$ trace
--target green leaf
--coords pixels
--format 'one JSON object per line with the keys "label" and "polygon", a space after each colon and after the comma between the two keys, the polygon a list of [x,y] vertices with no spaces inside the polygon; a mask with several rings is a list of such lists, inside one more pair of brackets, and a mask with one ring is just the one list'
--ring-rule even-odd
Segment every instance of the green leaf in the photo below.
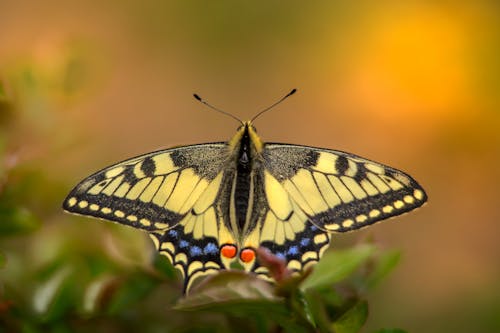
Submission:
{"label": "green leaf", "polygon": [[365,301],[360,301],[356,303],[339,317],[332,325],[333,331],[337,333],[355,333],[359,331],[365,323],[367,319],[368,315],[368,303]]}
{"label": "green leaf", "polygon": [[143,299],[153,290],[157,283],[154,279],[145,274],[137,273],[130,276],[120,285],[118,287],[118,291],[113,296],[108,307],[108,312],[111,314],[116,314],[126,310],[139,301]]}
{"label": "green leaf", "polygon": [[33,297],[33,308],[41,317],[46,322],[50,322],[62,317],[72,305],[74,300],[72,298],[72,288],[75,287],[71,284],[74,273],[72,268],[65,266],[67,267],[62,267],[55,271],[43,282],[35,290]]}
{"label": "green leaf", "polygon": [[310,289],[305,295],[307,302],[308,308],[314,319],[314,323],[317,328],[319,332],[329,332],[330,330],[331,321],[325,309],[325,302],[322,294],[318,290]]}
{"label": "green leaf", "polygon": [[318,292],[321,296],[321,297],[325,304],[326,304],[333,307],[340,308],[345,303],[345,299],[344,298],[340,293],[334,289],[336,288],[325,288]]}
{"label": "green leaf", "polygon": [[299,315],[312,326],[315,327],[317,326],[312,308],[308,301],[308,300],[304,293],[300,292],[300,289],[293,300],[292,298],[292,307],[295,313]]}
{"label": "green leaf", "polygon": [[394,328],[396,329],[381,329],[375,332],[376,333],[407,333],[407,331],[400,329]]}
{"label": "green leaf", "polygon": [[163,276],[169,279],[173,280],[177,278],[177,271],[171,263],[167,258],[166,256],[160,254],[156,254],[154,257],[153,261],[153,265],[156,270]]}
{"label": "green leaf", "polygon": [[99,310],[102,309],[105,303],[107,294],[115,287],[115,281],[118,279],[114,276],[110,275],[104,275],[96,279],[95,279],[88,284],[83,295],[82,309],[84,313],[90,314]]}
{"label": "green leaf", "polygon": [[237,311],[239,307],[256,306],[260,304],[264,306],[274,307],[282,301],[282,299],[274,295],[274,289],[272,285],[254,276],[248,274],[242,271],[223,271],[206,279],[199,285],[191,290],[189,295],[179,301],[175,308],[179,310],[190,310],[211,309],[226,310]]}
{"label": "green leaf", "polygon": [[27,233],[34,230],[40,225],[40,221],[27,209],[23,207],[5,206],[0,203],[0,236],[9,236],[18,234]]}
{"label": "green leaf", "polygon": [[377,258],[375,266],[371,272],[367,275],[365,282],[366,287],[371,289],[375,287],[396,267],[399,262],[402,253],[398,250],[391,250],[383,253]]}
{"label": "green leaf", "polygon": [[302,290],[306,290],[312,288],[318,288],[331,285],[340,281],[346,278],[356,270],[361,265],[369,259],[376,249],[373,245],[363,244],[350,249],[326,252],[319,263],[316,266],[313,272],[309,278],[305,280],[301,287]]}
{"label": "green leaf", "polygon": [[302,314],[293,312],[286,304],[284,299],[274,295],[274,287],[270,284],[254,276],[241,271],[225,271],[209,277],[191,291],[189,295],[179,301],[173,309],[187,311],[202,311],[221,312],[225,314],[248,319],[259,318],[267,319],[279,325],[284,328],[286,332],[308,332],[313,329],[310,323],[304,320]]}
{"label": "green leaf", "polygon": [[0,268],[3,268],[5,265],[7,260],[5,255],[1,252],[0,253]]}

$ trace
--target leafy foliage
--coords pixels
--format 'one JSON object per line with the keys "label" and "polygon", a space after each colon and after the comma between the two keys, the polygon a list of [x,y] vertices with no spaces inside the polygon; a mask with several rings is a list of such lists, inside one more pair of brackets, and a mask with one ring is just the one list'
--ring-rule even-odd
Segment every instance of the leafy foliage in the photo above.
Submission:
{"label": "leafy foliage", "polygon": [[59,250],[53,259],[24,274],[32,288],[27,292],[11,278],[6,281],[5,294],[1,296],[3,308],[0,317],[3,325],[13,331],[29,330],[35,332],[50,330],[86,331],[90,329],[99,330],[109,328],[121,331],[137,331],[153,332],[158,327],[189,332],[273,332],[280,329],[289,332],[331,332],[344,333],[359,332],[368,317],[368,305],[363,296],[365,291],[370,288],[381,271],[388,272],[388,252],[382,252],[373,245],[362,244],[349,249],[329,251],[312,274],[303,278],[287,276],[274,285],[240,271],[226,271],[203,280],[185,297],[180,294],[180,283],[168,261],[162,256],[154,255],[152,264],[148,265],[120,263],[108,255],[103,257],[98,251],[90,251],[83,243],[65,251]]}
{"label": "leafy foliage", "polygon": [[[371,279],[382,270],[388,271],[387,260],[377,260],[386,257],[386,253],[382,253],[373,246],[365,244],[341,251],[331,251],[324,256],[312,275],[304,280],[289,277],[279,282],[274,286],[254,277],[238,271],[223,272],[207,279],[189,295],[178,302],[175,309],[185,311],[202,311],[219,312],[242,318],[261,318],[264,328],[258,332],[271,332],[274,325],[278,325],[290,332],[337,332],[344,333],[359,332],[368,317],[368,303],[362,299],[361,289],[365,289]],[[351,282],[359,279],[366,280],[366,284],[355,285]],[[365,270],[369,264],[372,270]],[[334,285],[342,281],[343,285]],[[283,287],[289,291],[283,292]],[[379,263],[384,265],[383,270]]]}

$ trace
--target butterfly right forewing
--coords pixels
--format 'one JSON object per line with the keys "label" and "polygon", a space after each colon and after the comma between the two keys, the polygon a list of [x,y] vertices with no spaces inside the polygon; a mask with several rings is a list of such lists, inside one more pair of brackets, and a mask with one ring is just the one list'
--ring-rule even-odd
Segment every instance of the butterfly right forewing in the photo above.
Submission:
{"label": "butterfly right forewing", "polygon": [[325,231],[342,232],[361,228],[385,219],[408,212],[423,205],[428,199],[423,189],[412,177],[401,171],[355,155],[337,151],[304,146],[277,144],[267,144],[264,157],[269,172],[275,176],[290,196],[305,213],[308,217],[309,221]]}

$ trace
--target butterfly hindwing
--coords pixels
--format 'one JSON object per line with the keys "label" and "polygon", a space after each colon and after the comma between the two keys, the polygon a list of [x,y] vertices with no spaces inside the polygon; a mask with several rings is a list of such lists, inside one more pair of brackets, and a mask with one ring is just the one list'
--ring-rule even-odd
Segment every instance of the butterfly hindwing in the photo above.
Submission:
{"label": "butterfly hindwing", "polygon": [[[181,272],[184,283],[184,291],[188,291],[192,283],[197,277],[215,273],[224,268],[219,252],[219,246],[218,237],[213,235],[205,235],[200,238],[194,238],[192,234],[185,230],[185,226],[180,224],[166,231],[150,232],[150,236],[159,252],[167,257],[175,268]],[[213,223],[215,228],[215,221],[208,220],[209,223]]]}
{"label": "butterfly hindwing", "polygon": [[218,213],[219,191],[224,174],[223,169],[229,154],[227,144],[219,143],[180,147],[156,152],[130,159],[104,169],[85,179],[72,190],[63,204],[64,209],[70,212],[109,220],[148,231],[158,250],[169,258],[173,265],[180,269],[184,277],[186,289],[194,276],[214,272],[223,268],[219,254],[220,213]]}
{"label": "butterfly hindwing", "polygon": [[[256,171],[253,183],[254,192],[252,210],[259,213],[253,214],[248,223],[248,231],[243,242],[243,247],[264,247],[277,257],[285,261],[288,269],[294,272],[302,272],[308,267],[318,261],[330,243],[330,235],[309,221],[309,217],[273,175],[264,167]],[[251,266],[246,268],[263,277],[270,277],[267,268],[260,265],[258,261]]]}
{"label": "butterfly hindwing", "polygon": [[387,218],[405,213],[422,205],[426,200],[426,194],[416,181],[402,171],[350,154],[338,151],[294,145],[274,144],[266,144],[263,156],[265,166],[273,176],[275,176],[294,202],[302,209],[309,221],[323,230],[328,231],[342,232],[361,228]]}

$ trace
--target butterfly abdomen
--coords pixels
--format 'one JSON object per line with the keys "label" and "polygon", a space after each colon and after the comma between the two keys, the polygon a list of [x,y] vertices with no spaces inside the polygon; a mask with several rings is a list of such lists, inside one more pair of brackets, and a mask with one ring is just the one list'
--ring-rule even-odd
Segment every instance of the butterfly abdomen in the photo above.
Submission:
{"label": "butterfly abdomen", "polygon": [[235,213],[237,220],[237,224],[240,231],[244,229],[249,204],[252,162],[250,150],[250,140],[246,130],[242,137],[241,144],[238,155],[237,162],[235,182]]}

